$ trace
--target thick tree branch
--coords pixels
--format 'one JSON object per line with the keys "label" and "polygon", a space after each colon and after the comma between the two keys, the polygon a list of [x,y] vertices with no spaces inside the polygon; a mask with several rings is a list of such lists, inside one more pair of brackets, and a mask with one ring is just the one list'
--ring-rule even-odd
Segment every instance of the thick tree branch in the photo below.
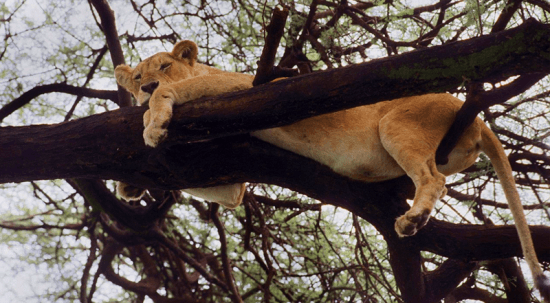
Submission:
{"label": "thick tree branch", "polygon": [[489,303],[510,303],[510,301],[506,299],[497,296],[484,289],[475,287],[471,287],[465,284],[455,290],[446,298],[445,302],[453,303],[462,302],[469,299]]}
{"label": "thick tree branch", "polygon": [[421,270],[422,266],[422,259],[420,253],[420,249],[408,242],[399,241],[399,239],[386,237],[386,239],[390,256],[389,260],[395,277],[396,282],[400,289],[402,298],[406,302],[430,302],[426,296],[428,288]]}
{"label": "thick tree branch", "polygon": [[70,180],[78,189],[80,193],[95,211],[102,211],[114,218],[119,222],[130,228],[135,232],[142,232],[150,230],[157,221],[167,213],[175,202],[175,199],[168,199],[162,203],[162,205],[151,204],[146,207],[132,207],[118,199],[108,189],[101,180],[86,179],[81,178]]}
{"label": "thick tree branch", "polygon": [[[548,38],[550,26],[534,22],[529,22],[520,27],[491,35],[445,46],[435,47],[358,65],[296,77],[259,86],[248,90],[192,101],[176,108],[167,142],[153,150],[143,145],[142,133],[142,115],[146,109],[139,107],[127,108],[61,124],[19,127],[0,128],[0,146],[4,152],[0,154],[0,182],[18,182],[42,179],[77,177],[89,177],[122,180],[147,187],[172,188],[182,188],[189,185],[213,185],[218,181],[212,180],[204,184],[189,182],[194,178],[165,178],[172,173],[162,162],[166,154],[171,152],[170,146],[178,143],[198,141],[287,124],[315,115],[404,96],[444,90],[461,84],[463,77],[480,80],[491,78],[545,71],[550,71],[550,42]],[[216,144],[210,145],[186,145],[189,151],[205,148],[216,148]],[[186,156],[193,158],[193,153]],[[183,171],[176,169],[180,175]]]}
{"label": "thick tree branch", "polygon": [[121,251],[122,247],[111,239],[107,241],[102,253],[101,261],[99,262],[98,269],[105,277],[109,281],[126,289],[134,292],[138,294],[145,294],[151,296],[155,296],[158,286],[158,281],[151,281],[144,279],[137,282],[131,281],[116,273],[111,264],[118,253]]}
{"label": "thick tree branch", "polygon": [[[420,242],[423,249],[429,251],[451,258],[460,259],[466,259],[470,261],[478,261],[482,260],[507,258],[515,256],[522,256],[516,229],[514,225],[498,226],[490,227],[479,225],[455,224],[431,219],[429,224],[418,233],[414,240]],[[540,261],[550,261],[550,244],[547,240],[550,236],[550,228],[546,226],[531,226],[531,231],[536,250]],[[451,241],[446,237],[452,237]]]}

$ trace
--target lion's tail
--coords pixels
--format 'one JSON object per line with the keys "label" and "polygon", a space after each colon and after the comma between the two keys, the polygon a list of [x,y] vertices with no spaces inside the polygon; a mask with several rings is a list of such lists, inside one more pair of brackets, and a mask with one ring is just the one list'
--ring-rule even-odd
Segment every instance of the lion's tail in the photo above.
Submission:
{"label": "lion's tail", "polygon": [[527,222],[524,214],[523,209],[519,195],[517,191],[510,164],[501,143],[494,133],[486,126],[484,125],[482,132],[482,150],[490,159],[500,181],[513,216],[523,252],[524,257],[532,273],[537,288],[546,302],[550,302],[550,280],[544,275],[537,258],[533,243]]}

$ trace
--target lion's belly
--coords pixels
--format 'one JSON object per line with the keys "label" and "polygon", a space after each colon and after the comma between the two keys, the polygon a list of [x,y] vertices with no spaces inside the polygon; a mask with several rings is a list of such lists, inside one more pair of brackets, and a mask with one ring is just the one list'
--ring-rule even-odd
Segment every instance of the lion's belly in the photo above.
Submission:
{"label": "lion's belly", "polygon": [[395,178],[405,174],[401,168],[382,146],[378,133],[378,124],[379,118],[376,114],[358,113],[357,107],[354,111],[345,111],[307,119],[288,126],[264,130],[252,133],[252,135],[262,140],[298,154],[309,158],[328,166],[336,172],[354,179],[370,182],[382,181]]}

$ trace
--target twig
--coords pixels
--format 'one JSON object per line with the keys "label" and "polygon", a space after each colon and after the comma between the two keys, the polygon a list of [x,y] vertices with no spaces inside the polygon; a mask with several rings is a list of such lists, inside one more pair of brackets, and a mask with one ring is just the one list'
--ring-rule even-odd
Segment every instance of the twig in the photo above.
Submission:
{"label": "twig", "polygon": [[[105,45],[100,51],[94,62],[91,67],[86,77],[86,80],[82,87],[86,87],[92,79],[95,73],[98,68],[101,61],[108,50],[107,46]],[[65,116],[64,121],[68,121],[72,116],[77,106],[80,102],[82,100],[83,96],[77,96],[76,100],[75,101],[70,109]]]}
{"label": "twig", "polygon": [[151,232],[151,236],[157,241],[162,244],[173,252],[181,259],[185,262],[190,265],[204,277],[208,281],[218,286],[225,291],[229,291],[228,286],[223,282],[216,277],[207,272],[205,268],[198,262],[194,259],[190,257],[177,245],[163,234],[162,231],[157,228],[153,228]]}
{"label": "twig", "polygon": [[90,274],[90,270],[93,264],[97,257],[96,255],[96,251],[98,247],[97,237],[95,233],[95,226],[98,221],[94,221],[89,227],[89,231],[91,246],[89,251],[89,255],[82,274],[81,282],[80,295],[80,299],[81,303],[93,302],[91,300],[94,292],[90,291],[89,297],[87,294],[87,289],[88,281]]}
{"label": "twig", "polygon": [[27,104],[33,99],[43,94],[57,92],[64,93],[93,98],[108,99],[118,104],[120,103],[116,91],[108,90],[100,90],[74,86],[66,83],[54,83],[52,84],[38,85],[27,91],[17,98],[0,108],[0,122],[6,117]]}

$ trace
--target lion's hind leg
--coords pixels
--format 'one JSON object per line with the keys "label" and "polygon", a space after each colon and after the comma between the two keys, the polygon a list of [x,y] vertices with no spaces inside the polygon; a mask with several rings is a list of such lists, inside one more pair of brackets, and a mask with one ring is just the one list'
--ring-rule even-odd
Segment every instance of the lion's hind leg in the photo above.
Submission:
{"label": "lion's hind leg", "polygon": [[413,115],[411,120],[411,111],[407,111],[404,116],[402,110],[386,116],[380,121],[379,132],[382,145],[391,156],[412,180],[416,188],[413,204],[410,210],[396,220],[395,229],[398,235],[402,237],[413,235],[427,223],[437,200],[446,194],[445,181],[445,176],[437,170],[435,159],[435,151],[437,147],[438,138],[442,134],[433,134],[439,131],[431,127],[430,123],[422,124]]}
{"label": "lion's hind leg", "polygon": [[406,173],[413,181],[416,188],[414,200],[411,209],[397,219],[395,223],[395,229],[400,237],[411,236],[415,234],[419,229],[426,225],[437,200],[446,194],[445,181],[445,176],[437,171],[434,159],[424,160],[419,159],[414,168],[405,168]]}

